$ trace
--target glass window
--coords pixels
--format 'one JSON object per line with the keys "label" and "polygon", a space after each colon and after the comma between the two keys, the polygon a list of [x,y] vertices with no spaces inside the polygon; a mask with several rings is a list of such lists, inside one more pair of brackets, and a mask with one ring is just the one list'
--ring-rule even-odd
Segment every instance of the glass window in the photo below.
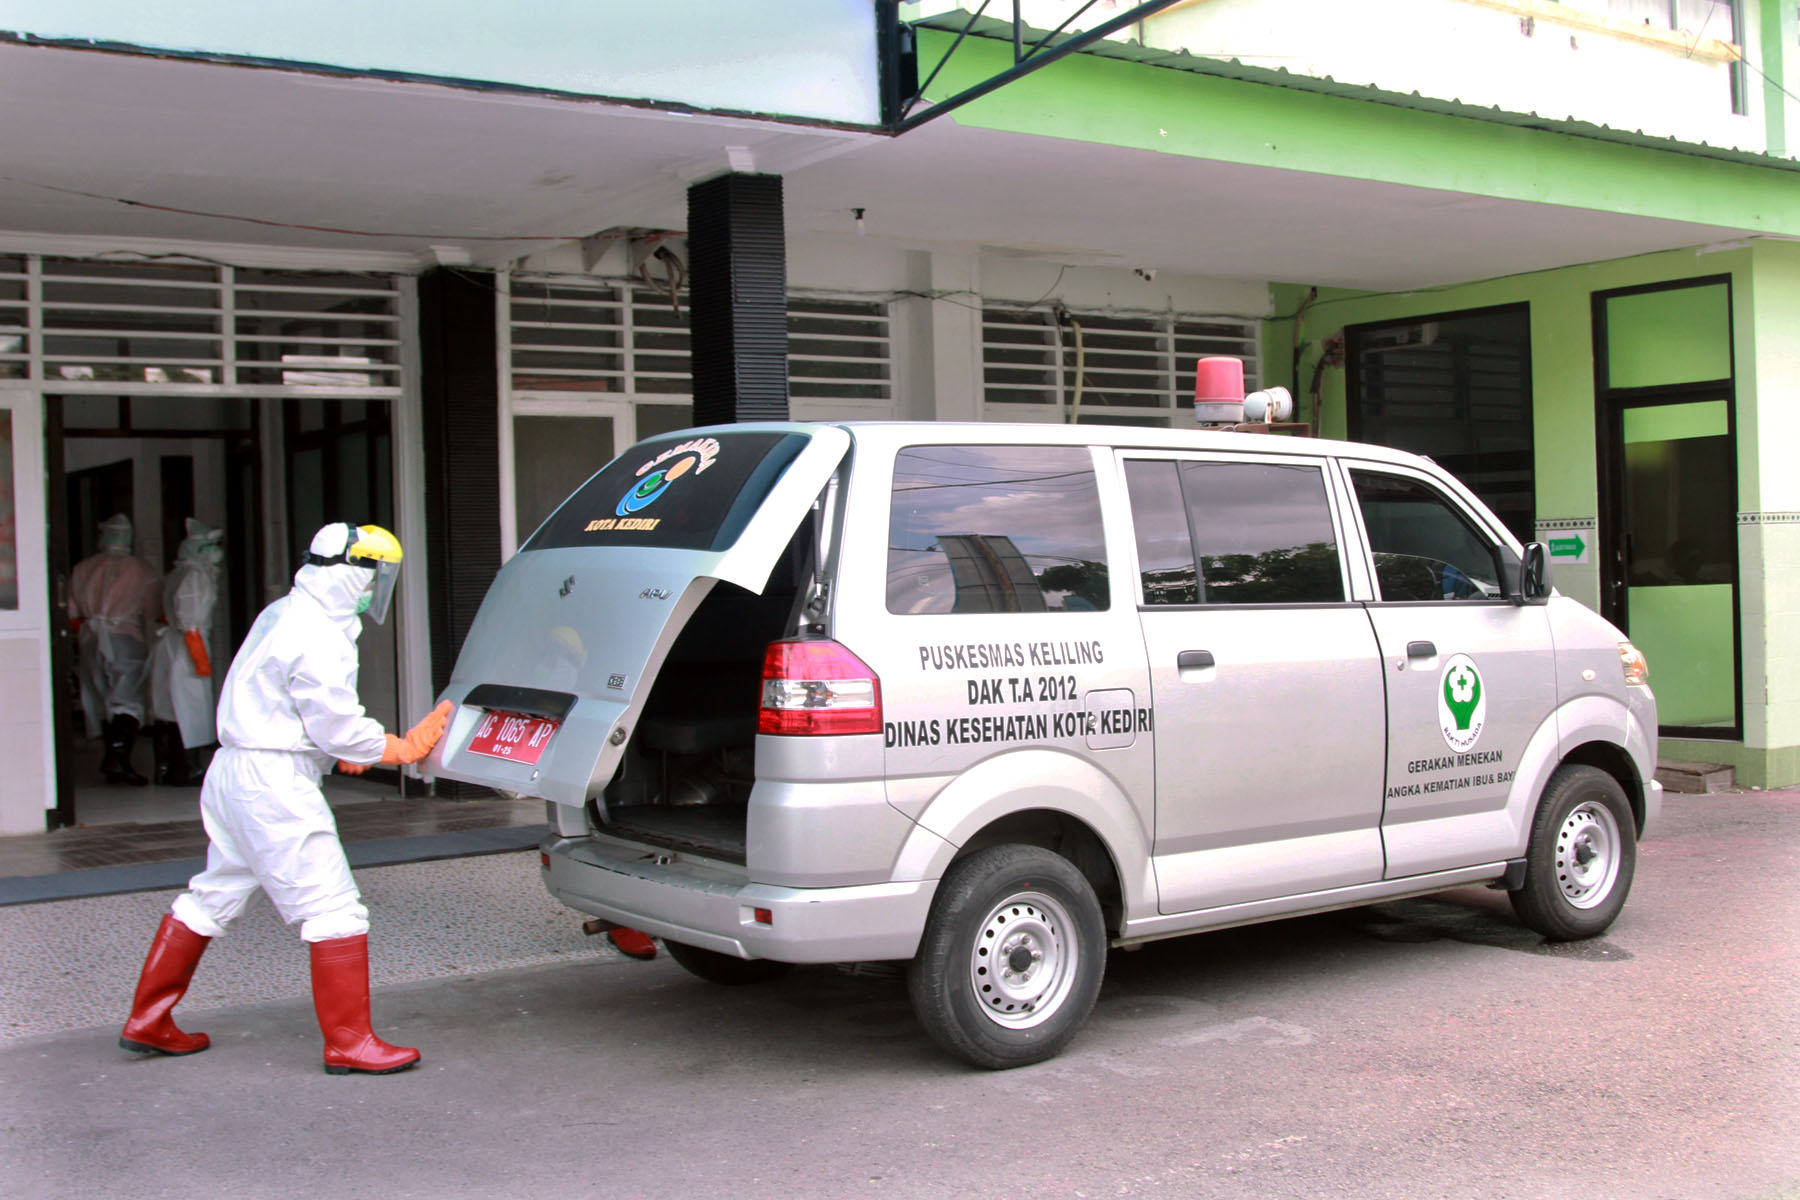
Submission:
{"label": "glass window", "polygon": [[1183,605],[1199,603],[1194,548],[1174,461],[1127,461],[1125,469],[1137,548],[1143,603],[1147,605]]}
{"label": "glass window", "polygon": [[1353,469],[1351,475],[1369,539],[1380,596],[1382,601],[1442,601],[1496,599],[1502,597],[1502,556],[1495,545],[1472,528],[1454,505],[1431,488],[1411,478]]}
{"label": "glass window", "polygon": [[764,498],[809,440],[804,434],[759,432],[665,437],[639,443],[594,475],[542,525],[523,550],[600,546],[643,546],[718,551],[732,546]]}
{"label": "glass window", "polygon": [[1133,460],[1126,466],[1146,604],[1340,603],[1345,597],[1340,558],[1321,469],[1310,465],[1205,461],[1158,462]]}
{"label": "glass window", "polygon": [[1426,455],[1466,485],[1522,543],[1532,538],[1536,521],[1530,308],[1522,305],[1387,324],[1352,326],[1347,332],[1348,431],[1352,440],[1369,442]]}
{"label": "glass window", "polygon": [[515,510],[515,528],[522,537],[528,537],[563,501],[614,456],[614,420],[607,416],[550,416],[516,415],[513,419]]}
{"label": "glass window", "polygon": [[1093,611],[1110,607],[1099,496],[1089,450],[1077,447],[1003,446],[925,446],[903,450],[896,456],[888,540],[887,601],[889,611],[898,614]]}

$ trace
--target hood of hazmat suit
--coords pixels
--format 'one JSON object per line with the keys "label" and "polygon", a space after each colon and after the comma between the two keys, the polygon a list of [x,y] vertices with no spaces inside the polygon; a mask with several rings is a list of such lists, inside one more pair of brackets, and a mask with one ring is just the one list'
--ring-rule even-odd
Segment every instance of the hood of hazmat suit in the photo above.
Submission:
{"label": "hood of hazmat suit", "polygon": [[127,515],[121,513],[112,515],[98,525],[100,549],[111,553],[128,554],[131,550],[133,542],[133,528],[130,519]]}

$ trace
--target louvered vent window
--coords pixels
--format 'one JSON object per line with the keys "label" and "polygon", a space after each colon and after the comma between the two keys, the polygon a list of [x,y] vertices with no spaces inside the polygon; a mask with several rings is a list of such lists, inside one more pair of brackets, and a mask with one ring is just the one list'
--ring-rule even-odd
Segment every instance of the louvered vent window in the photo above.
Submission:
{"label": "louvered vent window", "polygon": [[387,279],[288,271],[257,271],[238,269],[235,273],[234,330],[239,383],[398,388],[400,380],[397,296]]}
{"label": "louvered vent window", "polygon": [[[622,280],[594,280],[557,276],[515,276],[510,283],[511,388],[519,392],[565,391],[687,398],[691,388],[689,328],[685,292],[677,308],[666,294]],[[846,299],[788,298],[790,394],[797,399],[888,399],[891,395],[890,320],[886,303]]]}
{"label": "louvered vent window", "polygon": [[0,379],[25,379],[29,373],[30,333],[27,305],[28,295],[25,261],[21,256],[0,256]]}
{"label": "louvered vent window", "polygon": [[0,378],[173,387],[186,385],[399,390],[400,382],[399,296],[393,277],[344,273],[249,269],[178,263],[130,263],[28,256],[0,257]]}
{"label": "louvered vent window", "polygon": [[1185,412],[1191,393],[1194,362],[1201,357],[1227,355],[1244,360],[1246,387],[1258,387],[1258,336],[1255,322],[1174,315],[1056,314],[1046,311],[987,307],[983,313],[983,378],[985,403],[992,417],[1026,420],[1058,419],[1074,407],[1079,379],[1079,421],[1097,423],[1168,425]]}

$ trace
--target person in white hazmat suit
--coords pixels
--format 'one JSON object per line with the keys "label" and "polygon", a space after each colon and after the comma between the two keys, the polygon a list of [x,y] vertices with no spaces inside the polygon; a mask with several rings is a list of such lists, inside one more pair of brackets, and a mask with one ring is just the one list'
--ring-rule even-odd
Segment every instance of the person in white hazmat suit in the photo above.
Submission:
{"label": "person in white hazmat suit", "polygon": [[119,1045],[130,1051],[185,1056],[208,1048],[208,1036],[180,1031],[171,1016],[211,938],[222,935],[260,886],[309,947],[315,1009],[324,1039],[326,1072],[389,1074],[418,1063],[419,1051],[386,1043],[371,1030],[367,953],[368,918],[319,783],[335,762],[354,774],[378,764],[406,764],[422,760],[440,738],[453,706],[447,700],[402,738],[388,733],[364,712],[356,693],[360,613],[384,621],[403,553],[397,538],[380,527],[333,524],[319,530],[290,593],[262,611],[236,655],[222,686],[217,723],[221,746],[207,772],[199,800],[209,841],[207,864],[164,916],[145,962]]}
{"label": "person in white hazmat suit", "polygon": [[132,555],[133,529],[129,517],[117,513],[99,524],[99,550],[74,566],[69,583],[68,615],[77,633],[80,692],[89,737],[106,737],[101,769],[106,782],[143,786],[149,781],[131,765],[132,744],[146,717],[147,639],[161,613],[157,571],[148,563]]}
{"label": "person in white hazmat suit", "polygon": [[167,625],[160,629],[151,652],[151,708],[157,723],[152,726],[156,783],[189,786],[197,769],[197,750],[216,741],[210,637],[218,592],[218,571],[224,557],[223,533],[189,516],[185,522],[186,536],[178,548],[177,561],[163,583],[163,609]]}

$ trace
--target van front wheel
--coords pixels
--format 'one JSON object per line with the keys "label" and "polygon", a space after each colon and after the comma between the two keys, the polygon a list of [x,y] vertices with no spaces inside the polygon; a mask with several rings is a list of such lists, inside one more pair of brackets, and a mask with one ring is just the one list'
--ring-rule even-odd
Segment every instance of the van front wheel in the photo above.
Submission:
{"label": "van front wheel", "polygon": [[1516,914],[1527,927],[1552,940],[1576,940],[1598,935],[1607,929],[1621,911],[1631,886],[1636,862],[1635,821],[1622,787],[1611,775],[1591,765],[1564,764],[1552,775],[1541,800],[1528,842],[1524,885],[1509,896]]}
{"label": "van front wheel", "polygon": [[1003,1069],[1043,1061],[1060,1052],[1084,1023],[1097,997],[1105,968],[1106,936],[1099,904],[1086,878],[1068,860],[1035,845],[1002,845],[985,848],[953,864],[936,893],[918,953],[908,968],[909,991],[917,1015],[931,1037],[948,1052],[977,1067]]}

